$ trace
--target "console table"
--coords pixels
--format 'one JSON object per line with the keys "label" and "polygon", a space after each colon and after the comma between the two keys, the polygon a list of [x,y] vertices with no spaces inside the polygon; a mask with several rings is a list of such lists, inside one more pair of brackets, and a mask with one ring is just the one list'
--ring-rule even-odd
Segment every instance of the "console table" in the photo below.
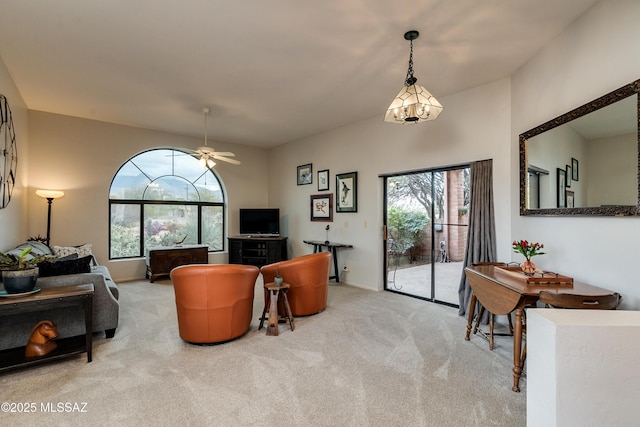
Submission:
{"label": "console table", "polygon": [[302,241],[307,244],[313,245],[314,249],[314,253],[322,251],[323,247],[326,247],[328,251],[332,253],[333,262],[334,266],[334,275],[329,277],[330,280],[335,279],[336,283],[339,283],[339,273],[337,255],[337,248],[353,248],[353,246],[349,244],[345,244],[326,241],[304,240]]}
{"label": "console table", "polygon": [[472,289],[472,293],[467,314],[467,324],[465,340],[470,341],[470,333],[475,312],[476,301],[483,305],[487,310],[495,315],[506,315],[514,311],[515,317],[513,339],[513,392],[520,392],[519,383],[523,368],[522,338],[523,332],[524,308],[538,301],[540,292],[544,290],[562,294],[567,294],[587,296],[595,296],[612,295],[613,291],[574,281],[571,287],[549,284],[530,284],[499,274],[495,272],[496,266],[490,265],[473,265],[465,268],[466,277]]}
{"label": "console table", "polygon": [[[10,316],[14,314],[29,312],[37,312],[45,309],[80,306],[84,309],[85,323],[85,335],[56,339],[57,348],[52,352],[46,355],[37,357],[25,357],[25,348],[29,338],[25,336],[25,346],[0,351],[0,371],[18,367],[22,367],[54,360],[86,352],[88,362],[92,362],[92,314],[94,289],[93,284],[82,284],[45,288],[36,293],[23,296],[4,297],[0,299],[0,316]],[[34,314],[34,327],[41,320]]]}
{"label": "console table", "polygon": [[169,275],[172,269],[181,265],[196,264],[208,264],[208,245],[185,245],[183,246],[152,247],[148,249],[147,262],[147,276],[152,284],[158,276],[165,276]]}

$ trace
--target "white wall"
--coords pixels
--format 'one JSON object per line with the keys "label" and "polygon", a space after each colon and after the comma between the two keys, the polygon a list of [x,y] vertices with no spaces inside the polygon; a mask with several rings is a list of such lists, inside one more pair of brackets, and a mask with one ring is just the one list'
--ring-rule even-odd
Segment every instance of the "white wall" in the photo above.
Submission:
{"label": "white wall", "polygon": [[534,309],[527,311],[527,426],[533,427],[572,426],[624,426],[639,425],[640,419],[636,406],[640,398],[640,311],[602,310],[572,310]]}
{"label": "white wall", "polygon": [[[142,259],[132,260],[108,261],[108,238],[109,234],[108,199],[110,182],[120,166],[137,153],[153,147],[178,147],[195,148],[202,145],[202,139],[35,111],[30,111],[29,115],[31,136],[29,170],[29,186],[26,196],[29,207],[29,236],[46,235],[46,201],[34,195],[37,188],[64,190],[66,196],[54,201],[52,208],[51,231],[51,244],[63,246],[90,243],[100,263],[108,266],[116,281],[144,278],[146,265]],[[264,206],[267,202],[267,188],[265,180],[267,173],[266,150],[257,148],[219,142],[209,142],[210,146],[223,151],[233,151],[242,163],[239,167],[221,162],[216,166],[216,171],[224,184],[229,204],[229,235],[238,234],[238,208],[249,206]],[[227,263],[227,253],[211,254],[210,262]],[[21,233],[19,240],[24,240],[27,233]]]}
{"label": "white wall", "polygon": [[611,205],[637,205],[638,197],[638,133],[603,139],[597,139],[588,141],[587,162],[589,166],[587,178],[588,184],[588,206]]}
{"label": "white wall", "polygon": [[576,158],[579,162],[580,180],[572,184],[571,188],[576,194],[575,207],[586,206],[595,206],[586,204],[586,198],[580,188],[588,181],[589,163],[585,161],[586,145],[584,138],[569,126],[560,126],[536,136],[527,141],[527,159],[529,164],[547,170],[549,174],[540,176],[540,208],[557,208],[558,182],[558,169],[566,170],[567,164],[571,165],[571,159]]}
{"label": "white wall", "polygon": [[[331,192],[335,192],[335,174],[358,171],[357,213],[335,213],[329,236],[332,241],[352,244],[355,249],[339,251],[340,265],[348,263],[350,270],[344,277],[345,282],[357,286],[375,290],[383,289],[383,262],[382,219],[383,195],[381,174],[465,163],[493,158],[498,241],[502,243],[498,249],[502,259],[509,257],[510,203],[509,165],[510,151],[518,148],[509,145],[510,101],[510,80],[504,79],[499,81],[439,99],[446,109],[436,121],[410,126],[402,126],[383,122],[384,105],[377,117],[275,148],[270,151],[269,205],[280,207],[287,215],[283,227],[289,238],[293,256],[311,252],[312,248],[301,241],[308,239],[325,240],[325,222],[310,222],[309,196],[317,193],[317,170],[330,169]],[[296,186],[296,166],[312,162],[314,177],[313,185]]]}
{"label": "white wall", "polygon": [[[640,38],[640,2],[633,0],[603,0],[595,5],[515,74],[512,81],[512,123],[511,146],[517,145],[519,134],[615,89],[640,78],[640,58],[636,41]],[[511,238],[544,242],[547,254],[536,258],[536,263],[542,268],[561,272],[582,281],[619,291],[623,296],[621,308],[640,309],[640,290],[637,277],[638,252],[637,247],[640,237],[640,218],[601,217],[520,217],[518,208],[519,176],[518,152],[513,152],[511,160],[512,203],[511,208]],[[515,253],[512,259],[520,261]]]}
{"label": "white wall", "polygon": [[[640,218],[519,217],[518,134],[639,78],[640,62],[636,42],[639,36],[640,2],[632,0],[602,0],[511,77],[440,99],[446,109],[436,121],[414,126],[400,126],[382,122],[385,104],[379,116],[269,150],[219,143],[216,148],[234,151],[244,164],[237,168],[221,164],[219,170],[230,197],[230,220],[236,221],[238,207],[267,205],[282,208],[284,233],[290,237],[290,257],[312,252],[302,239],[324,239],[324,223],[309,221],[309,195],[317,193],[316,173],[320,169],[330,169],[331,191],[335,190],[335,173],[358,171],[358,213],[335,213],[329,239],[354,244],[354,249],[341,252],[341,263],[348,262],[351,270],[344,279],[351,284],[371,289],[382,288],[382,192],[380,174],[493,159],[498,251],[499,260],[521,260],[511,251],[510,242],[516,238],[544,242],[547,254],[535,260],[541,267],[571,275],[577,279],[616,290],[623,295],[622,308],[640,308],[640,298],[635,271],[637,260],[636,242],[640,240]],[[107,194],[111,178],[121,163],[143,149],[160,146],[196,147],[202,143],[197,139],[32,111],[29,118],[30,160],[21,159],[21,178],[15,202],[0,212],[0,250],[20,242],[26,236],[46,233],[46,204],[34,195],[35,188],[56,187],[68,193],[53,205],[52,242],[59,245],[92,242],[101,261],[108,259]],[[141,261],[108,263],[117,280],[142,277],[145,270]],[[296,186],[296,165],[313,163],[314,184],[305,186]],[[0,66],[0,88],[20,98],[6,70]],[[13,113],[26,136],[27,118],[20,100]],[[22,218],[28,202],[30,224],[26,230]],[[227,257],[217,255],[211,262],[219,262]],[[231,235],[237,231],[237,224],[231,223]]]}
{"label": "white wall", "polygon": [[[4,63],[0,57],[0,93],[6,97],[12,113],[18,151],[17,179],[12,198],[8,206],[0,210],[0,251],[8,249],[16,242],[23,238],[27,231],[27,204],[24,196],[28,178],[27,171],[29,136],[27,111],[26,106]],[[4,149],[4,141],[1,141],[0,147]],[[2,156],[0,161],[5,161]]]}
{"label": "white wall", "polygon": [[[275,148],[270,152],[269,203],[287,212],[285,227],[294,256],[310,252],[311,248],[302,243],[302,239],[324,239],[324,223],[312,223],[309,219],[309,195],[317,193],[315,172],[329,168],[333,193],[336,173],[359,171],[358,213],[335,213],[329,240],[353,244],[355,249],[341,251],[340,264],[348,263],[351,271],[344,277],[347,283],[371,289],[382,289],[382,189],[379,174],[462,163],[489,158],[494,159],[494,178],[498,251],[499,260],[522,261],[510,248],[513,239],[525,239],[544,243],[547,254],[535,260],[540,267],[561,272],[579,280],[616,290],[623,295],[622,308],[640,308],[640,292],[636,285],[635,265],[638,261],[634,243],[640,240],[640,218],[548,217],[520,217],[519,212],[519,172],[518,139],[519,134],[640,77],[640,56],[634,54],[640,31],[636,24],[640,16],[640,2],[629,0],[604,0],[597,4],[517,72],[513,77],[440,99],[446,109],[436,121],[414,126],[395,126],[382,122],[382,113],[377,117]],[[307,163],[313,163],[314,185],[296,186],[295,167]]]}

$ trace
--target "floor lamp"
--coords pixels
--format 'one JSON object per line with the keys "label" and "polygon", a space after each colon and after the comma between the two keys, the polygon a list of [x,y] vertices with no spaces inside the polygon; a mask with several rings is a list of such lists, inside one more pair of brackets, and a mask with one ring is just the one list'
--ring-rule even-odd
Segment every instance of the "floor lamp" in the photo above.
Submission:
{"label": "floor lamp", "polygon": [[50,242],[50,232],[51,212],[51,208],[53,200],[64,196],[64,191],[48,190],[36,190],[36,195],[46,199],[48,203],[47,229],[46,240],[46,245],[49,246]]}

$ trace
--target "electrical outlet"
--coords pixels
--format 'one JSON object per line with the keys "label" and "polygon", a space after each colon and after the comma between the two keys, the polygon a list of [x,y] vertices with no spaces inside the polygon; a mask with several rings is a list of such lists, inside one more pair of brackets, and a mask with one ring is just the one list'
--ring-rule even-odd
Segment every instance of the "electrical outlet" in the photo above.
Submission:
{"label": "electrical outlet", "polygon": [[343,271],[346,272],[350,271],[349,270],[348,264],[347,266],[346,263],[343,267]]}

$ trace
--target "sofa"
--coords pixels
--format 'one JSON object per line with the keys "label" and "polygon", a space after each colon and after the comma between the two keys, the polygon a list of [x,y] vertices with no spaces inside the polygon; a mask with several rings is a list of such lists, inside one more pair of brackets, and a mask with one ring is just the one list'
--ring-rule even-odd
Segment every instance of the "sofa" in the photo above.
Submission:
{"label": "sofa", "polygon": [[[118,325],[119,317],[119,292],[117,284],[113,281],[107,267],[98,265],[91,252],[90,245],[83,245],[75,247],[55,247],[49,248],[45,245],[37,242],[28,242],[7,253],[18,251],[26,245],[32,246],[32,252],[35,257],[42,254],[57,256],[61,261],[52,260],[50,265],[39,264],[41,275],[46,270],[57,274],[44,277],[39,277],[36,284],[37,288],[45,288],[79,284],[93,284],[94,288],[92,324],[93,332],[105,333],[106,338],[112,338]],[[33,326],[40,320],[51,320],[57,325],[58,333],[61,338],[85,334],[85,326],[82,308],[78,307],[66,307],[58,309],[52,309],[0,317],[0,350],[17,347],[26,345]],[[83,273],[76,266],[81,264]],[[83,261],[89,256],[89,263]],[[73,259],[78,259],[76,263],[72,262]]]}

